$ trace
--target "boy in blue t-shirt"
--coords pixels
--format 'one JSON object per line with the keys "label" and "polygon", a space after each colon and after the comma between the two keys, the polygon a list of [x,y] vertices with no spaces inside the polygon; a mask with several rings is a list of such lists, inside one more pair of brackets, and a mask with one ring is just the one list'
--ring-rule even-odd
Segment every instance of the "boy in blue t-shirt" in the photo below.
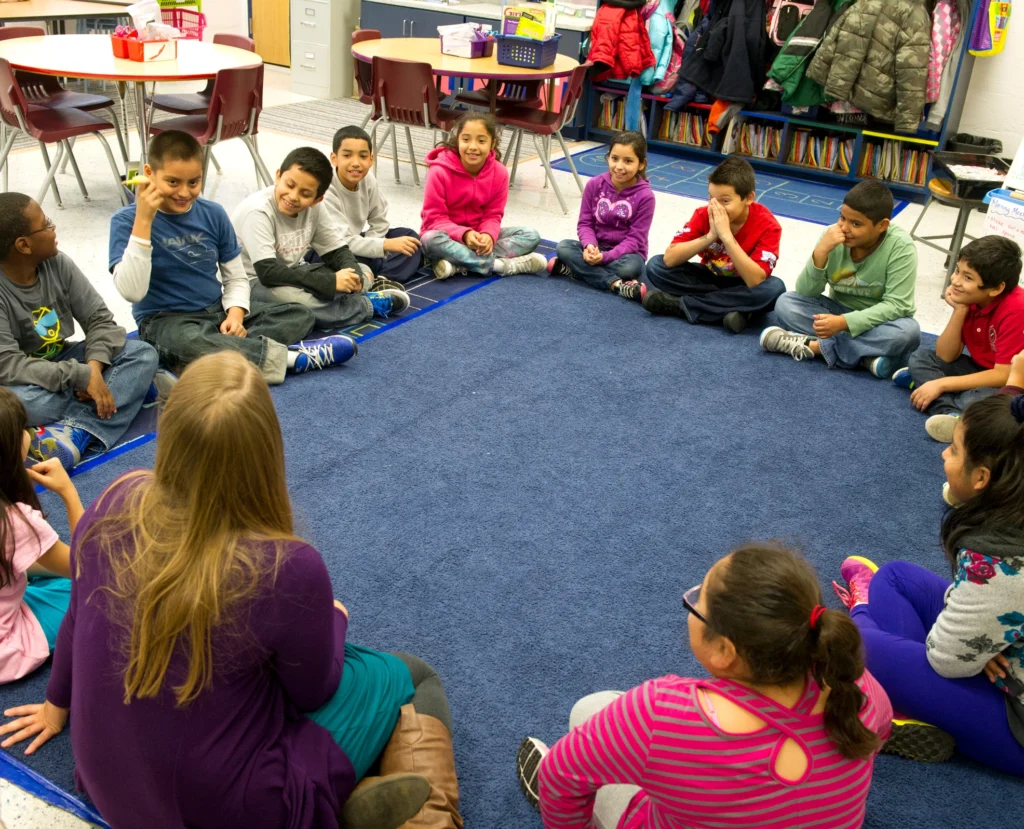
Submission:
{"label": "boy in blue t-shirt", "polygon": [[287,370],[297,373],[341,363],[355,354],[355,344],[349,337],[337,336],[300,343],[315,325],[312,310],[296,304],[250,302],[250,283],[241,258],[242,251],[225,210],[218,204],[201,198],[203,149],[190,134],[169,130],[152,138],[135,204],[122,208],[112,217],[109,245],[109,265],[118,293],[131,302],[140,337],[154,346],[166,366],[176,372],[205,354],[227,349],[237,351],[259,367],[269,384],[282,383]]}

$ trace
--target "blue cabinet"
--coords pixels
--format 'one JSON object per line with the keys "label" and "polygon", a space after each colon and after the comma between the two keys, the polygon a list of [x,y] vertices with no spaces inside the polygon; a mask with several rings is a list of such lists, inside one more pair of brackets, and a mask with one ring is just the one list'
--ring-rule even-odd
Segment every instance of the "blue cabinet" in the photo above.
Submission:
{"label": "blue cabinet", "polygon": [[360,28],[380,30],[382,38],[391,38],[407,36],[406,31],[410,14],[415,13],[412,9],[384,4],[364,1],[361,5],[360,20]]}
{"label": "blue cabinet", "polygon": [[463,23],[465,19],[463,15],[419,9],[401,9],[397,7],[391,7],[398,11],[402,11],[404,16],[408,12],[409,22],[409,28],[407,36],[425,38],[438,37],[437,27]]}

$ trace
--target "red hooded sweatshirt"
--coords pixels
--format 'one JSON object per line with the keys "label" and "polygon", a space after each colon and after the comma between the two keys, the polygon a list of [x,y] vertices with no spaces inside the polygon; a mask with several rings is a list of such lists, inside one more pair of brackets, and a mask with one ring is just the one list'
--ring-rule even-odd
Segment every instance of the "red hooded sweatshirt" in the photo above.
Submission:
{"label": "red hooded sweatshirt", "polygon": [[465,169],[457,152],[445,147],[438,147],[427,153],[426,160],[428,167],[421,218],[422,222],[421,235],[431,231],[443,231],[460,243],[468,230],[487,234],[495,241],[499,236],[509,189],[509,172],[491,152],[480,171],[474,176]]}

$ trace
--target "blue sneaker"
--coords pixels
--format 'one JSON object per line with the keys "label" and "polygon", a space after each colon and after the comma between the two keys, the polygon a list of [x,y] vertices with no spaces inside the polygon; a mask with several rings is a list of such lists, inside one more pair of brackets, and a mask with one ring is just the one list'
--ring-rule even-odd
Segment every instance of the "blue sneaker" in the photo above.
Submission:
{"label": "blue sneaker", "polygon": [[289,347],[289,351],[297,353],[296,360],[290,371],[296,374],[303,373],[315,369],[322,369],[343,363],[355,356],[358,350],[355,342],[352,338],[342,335],[332,335],[318,340],[303,341]]}
{"label": "blue sneaker", "polygon": [[888,379],[892,377],[896,369],[896,363],[894,358],[883,356],[874,358],[866,357],[861,362],[863,367],[867,369],[873,376],[883,379]]}
{"label": "blue sneaker", "polygon": [[898,387],[909,390],[913,390],[916,386],[915,382],[913,381],[909,367],[904,367],[897,370],[892,376],[893,383]]}
{"label": "blue sneaker", "polygon": [[29,456],[38,461],[43,461],[57,457],[65,470],[70,471],[81,461],[82,455],[92,437],[84,430],[58,423],[47,426],[37,428],[32,434],[29,449]]}
{"label": "blue sneaker", "polygon": [[171,390],[176,383],[178,378],[172,373],[164,369],[158,369],[154,376],[154,379],[146,393],[143,403],[143,408],[148,408],[158,404],[162,407],[166,402]]}
{"label": "blue sneaker", "polygon": [[373,315],[385,319],[392,313],[399,313],[410,307],[410,298],[404,291],[393,289],[386,289],[381,291],[368,293],[366,295],[373,307]]}

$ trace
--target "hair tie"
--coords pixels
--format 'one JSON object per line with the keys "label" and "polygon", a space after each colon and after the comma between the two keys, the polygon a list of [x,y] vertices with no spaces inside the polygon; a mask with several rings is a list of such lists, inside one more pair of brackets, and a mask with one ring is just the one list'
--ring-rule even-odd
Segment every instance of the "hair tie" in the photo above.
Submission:
{"label": "hair tie", "polygon": [[1024,394],[1015,396],[1011,401],[1010,408],[1011,413],[1015,418],[1019,424],[1024,422]]}
{"label": "hair tie", "polygon": [[819,605],[815,605],[810,614],[810,630],[816,630],[819,621],[826,611],[826,607]]}

